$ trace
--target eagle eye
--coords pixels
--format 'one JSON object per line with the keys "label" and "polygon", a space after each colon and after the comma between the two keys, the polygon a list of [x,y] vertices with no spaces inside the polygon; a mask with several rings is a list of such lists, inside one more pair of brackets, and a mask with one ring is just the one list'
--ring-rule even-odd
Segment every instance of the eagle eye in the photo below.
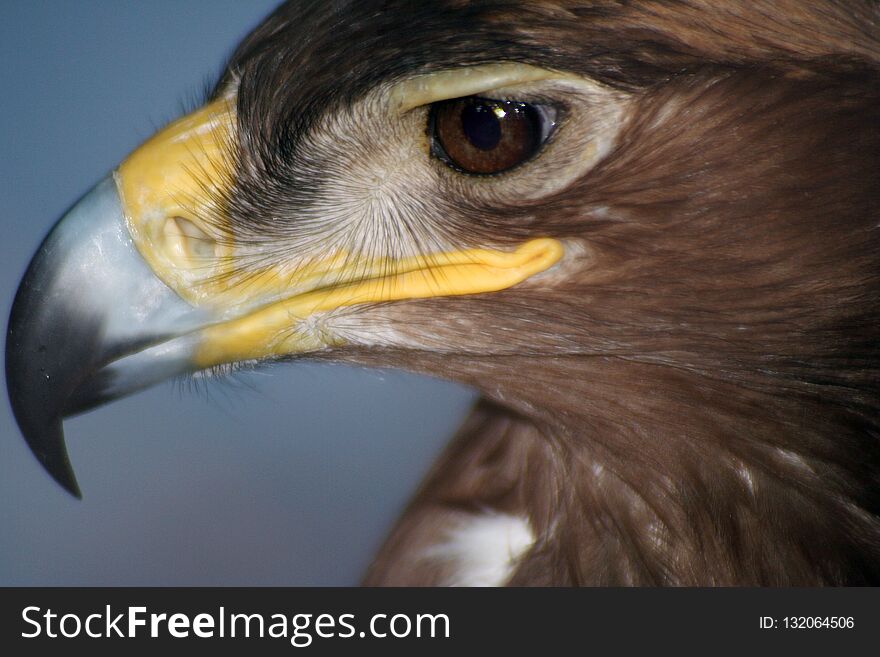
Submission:
{"label": "eagle eye", "polygon": [[555,126],[556,111],[552,106],[508,100],[497,100],[471,96],[434,103],[431,108],[428,129],[432,142],[432,154],[451,167],[463,173],[481,175],[497,174],[513,168],[533,157],[547,140]]}

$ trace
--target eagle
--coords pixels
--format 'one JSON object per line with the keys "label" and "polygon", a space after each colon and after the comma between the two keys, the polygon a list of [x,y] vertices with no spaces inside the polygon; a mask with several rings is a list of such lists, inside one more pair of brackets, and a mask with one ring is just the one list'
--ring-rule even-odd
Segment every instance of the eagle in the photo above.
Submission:
{"label": "eagle", "polygon": [[290,0],[276,9],[238,46],[205,104],[157,132],[72,207],[50,232],[23,277],[11,311],[6,344],[7,391],[21,432],[38,460],[66,490],[80,494],[63,442],[63,419],[178,375],[222,376],[238,368],[301,359],[396,368],[465,383],[481,392],[480,400],[399,519],[363,578],[366,585],[855,585],[880,583],[880,234],[877,209],[880,154],[880,10],[873,0],[770,1],[468,0]]}

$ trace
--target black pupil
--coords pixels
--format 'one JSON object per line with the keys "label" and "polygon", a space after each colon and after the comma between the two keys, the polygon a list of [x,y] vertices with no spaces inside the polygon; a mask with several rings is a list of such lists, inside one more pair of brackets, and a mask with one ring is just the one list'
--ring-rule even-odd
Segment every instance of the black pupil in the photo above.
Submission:
{"label": "black pupil", "polygon": [[483,103],[475,103],[464,108],[461,114],[462,129],[465,135],[472,145],[479,149],[487,151],[496,148],[501,138],[501,127],[499,118],[496,114],[496,106]]}

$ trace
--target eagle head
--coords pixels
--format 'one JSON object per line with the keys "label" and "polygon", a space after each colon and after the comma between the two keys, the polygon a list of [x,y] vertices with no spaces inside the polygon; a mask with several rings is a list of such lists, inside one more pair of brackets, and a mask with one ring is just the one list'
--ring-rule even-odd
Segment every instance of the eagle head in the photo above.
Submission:
{"label": "eagle head", "polygon": [[604,0],[284,3],[240,44],[205,105],[158,131],[61,218],[34,257],[14,301],[5,350],[9,394],[21,431],[41,463],[68,491],[79,494],[62,438],[62,419],[173,376],[307,357],[424,372],[475,386],[485,399],[400,523],[370,574],[373,582],[440,581],[412,552],[478,509],[524,519],[530,537],[505,575],[514,583],[836,583],[875,580],[880,574],[880,233],[877,228],[880,83],[876,5],[868,2],[612,2]]}

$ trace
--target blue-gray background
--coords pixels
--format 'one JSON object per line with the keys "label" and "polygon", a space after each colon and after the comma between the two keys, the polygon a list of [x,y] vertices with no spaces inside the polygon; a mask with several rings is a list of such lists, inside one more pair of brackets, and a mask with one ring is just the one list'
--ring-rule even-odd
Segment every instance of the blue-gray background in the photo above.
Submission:
{"label": "blue-gray background", "polygon": [[[0,585],[340,585],[356,583],[376,547],[437,453],[461,421],[473,398],[469,391],[449,384],[397,373],[300,364],[275,367],[241,377],[237,385],[216,383],[199,392],[169,383],[66,422],[67,444],[85,497],[75,501],[43,473],[18,433],[4,393],[0,405]],[[50,1],[0,0],[0,312],[5,323],[18,281],[44,234],[69,205],[147,136],[180,111],[218,73],[237,41],[277,4],[277,0]]]}

